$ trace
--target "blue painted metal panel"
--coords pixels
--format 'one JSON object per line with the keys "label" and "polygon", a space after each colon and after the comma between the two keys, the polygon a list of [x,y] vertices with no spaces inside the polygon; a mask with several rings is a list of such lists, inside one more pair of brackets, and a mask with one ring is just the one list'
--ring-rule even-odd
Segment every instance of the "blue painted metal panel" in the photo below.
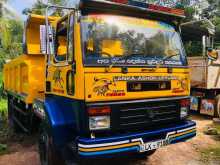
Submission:
{"label": "blue painted metal panel", "polygon": [[[196,123],[192,121],[186,121],[186,122],[176,126],[171,127],[164,129],[155,130],[142,132],[137,134],[133,133],[128,134],[124,134],[112,137],[98,138],[93,139],[85,138],[79,138],[78,143],[79,141],[79,155],[83,157],[88,157],[93,158],[98,156],[99,157],[106,157],[120,153],[120,154],[124,154],[132,152],[139,152],[140,148],[139,144],[134,143],[139,141],[141,145],[142,144],[151,142],[153,141],[149,141],[149,138],[152,137],[156,136],[156,137],[162,133],[166,133],[164,134],[167,135],[171,136],[169,144],[172,144],[185,141],[195,136],[196,136]],[[128,146],[127,148],[126,144],[130,144],[129,148]],[[160,140],[162,140],[159,138],[154,141]],[[122,145],[125,144],[125,146]]]}
{"label": "blue painted metal panel", "polygon": [[118,141],[127,140],[129,138],[136,138],[146,136],[144,137],[150,136],[148,137],[156,135],[163,133],[171,132],[176,130],[183,129],[197,125],[196,124],[196,123],[192,121],[186,121],[184,124],[178,125],[168,128],[161,129],[149,131],[143,132],[141,133],[123,134],[123,136],[119,136],[103,138],[92,139],[88,138],[81,138],[79,139],[79,143],[88,144],[92,144],[105,143]]}
{"label": "blue painted metal panel", "polygon": [[111,150],[96,152],[81,152],[78,154],[85,156],[92,156],[103,155],[116,153],[129,152],[138,152],[139,148],[140,147],[128,147],[126,148]]}
{"label": "blue painted metal panel", "polygon": [[55,96],[47,96],[45,100],[45,108],[47,115],[49,119],[51,130],[53,137],[54,144],[59,147],[65,144],[69,141],[73,140],[73,138],[77,135],[73,134],[78,131],[79,123],[78,115],[77,115],[80,109],[79,101],[77,101],[63,97]]}

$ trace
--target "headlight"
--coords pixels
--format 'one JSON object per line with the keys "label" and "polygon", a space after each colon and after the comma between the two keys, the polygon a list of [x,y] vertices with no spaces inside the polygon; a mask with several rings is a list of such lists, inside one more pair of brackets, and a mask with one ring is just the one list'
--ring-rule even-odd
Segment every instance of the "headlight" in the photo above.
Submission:
{"label": "headlight", "polygon": [[110,116],[91,116],[93,117],[89,117],[89,124],[90,130],[94,130],[109,129],[110,127]]}
{"label": "headlight", "polygon": [[89,122],[89,126],[90,130],[98,130],[109,129],[110,127],[110,118],[111,108],[109,106],[106,106],[102,107],[90,107],[88,108]]}

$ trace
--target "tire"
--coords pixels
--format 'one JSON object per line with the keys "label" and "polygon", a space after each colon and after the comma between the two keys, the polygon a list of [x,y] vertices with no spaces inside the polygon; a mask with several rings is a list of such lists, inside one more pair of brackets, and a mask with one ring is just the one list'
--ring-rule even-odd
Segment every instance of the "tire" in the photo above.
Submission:
{"label": "tire", "polygon": [[8,124],[10,128],[13,128],[13,122],[14,124],[13,120],[13,116],[12,112],[13,114],[13,109],[11,103],[11,101],[8,97]]}
{"label": "tire", "polygon": [[17,123],[15,122],[13,118],[15,117],[14,109],[13,107],[13,103],[12,99],[8,99],[8,122],[9,126],[13,131],[13,132],[17,134],[19,133],[23,133],[22,129],[21,129]]}
{"label": "tire", "polygon": [[40,132],[38,144],[39,150],[40,159],[41,165],[63,165],[64,163],[64,162],[61,158],[61,157],[55,149],[53,144],[52,139],[49,133],[46,128],[41,126],[42,130]]}
{"label": "tire", "polygon": [[216,117],[220,118],[220,95],[219,95],[217,96],[216,97],[216,105],[214,117]]}

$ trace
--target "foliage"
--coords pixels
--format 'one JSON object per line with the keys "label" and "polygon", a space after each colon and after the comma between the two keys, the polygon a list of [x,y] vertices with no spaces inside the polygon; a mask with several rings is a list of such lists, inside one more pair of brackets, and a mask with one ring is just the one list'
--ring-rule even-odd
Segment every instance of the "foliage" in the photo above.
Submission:
{"label": "foliage", "polygon": [[[7,125],[7,101],[4,99],[0,98],[0,155],[7,153],[8,149],[7,144],[4,143],[7,141],[8,137],[8,130],[9,132]],[[0,77],[1,79],[1,75]]]}
{"label": "foliage", "polygon": [[184,43],[185,48],[187,56],[201,56],[202,54],[202,48],[201,50],[202,46],[202,43],[200,42],[193,41],[193,42],[191,41],[189,42]]}
{"label": "foliage", "polygon": [[194,16],[196,12],[196,11],[195,7],[189,6],[191,7],[187,7],[184,9],[186,17],[184,20],[184,22],[188,22],[194,20],[195,19]]}
{"label": "foliage", "polygon": [[[14,19],[12,18],[8,18],[7,15],[10,14],[8,10],[6,14],[4,11],[5,16],[1,11],[0,20],[0,72],[2,69],[6,59],[12,59],[16,57],[17,55],[21,54],[22,50],[22,37],[23,29],[22,22],[19,20]],[[6,0],[0,0],[0,9],[2,12],[3,8],[3,3],[5,3],[8,1]]]}
{"label": "foliage", "polygon": [[5,154],[7,151],[7,145],[5,144],[0,144],[0,155]]}
{"label": "foliage", "polygon": [[1,18],[0,19],[0,70],[1,70],[5,60],[8,59],[12,59],[22,53],[22,39],[23,27],[21,22],[16,20]]}
{"label": "foliage", "polygon": [[219,33],[220,31],[220,0],[208,0],[208,1],[210,5],[203,13],[207,15],[208,12],[208,16],[211,21],[216,25],[216,29]]}
{"label": "foliage", "polygon": [[[34,14],[45,15],[45,10],[47,6],[47,4],[46,4],[41,0],[37,0],[32,7],[33,8],[27,8],[23,10],[23,14],[27,15],[30,14]],[[57,5],[66,6],[66,5],[68,2],[68,0],[48,0],[48,4],[53,4]],[[59,9],[58,9],[52,14],[55,15],[62,15],[62,11]]]}

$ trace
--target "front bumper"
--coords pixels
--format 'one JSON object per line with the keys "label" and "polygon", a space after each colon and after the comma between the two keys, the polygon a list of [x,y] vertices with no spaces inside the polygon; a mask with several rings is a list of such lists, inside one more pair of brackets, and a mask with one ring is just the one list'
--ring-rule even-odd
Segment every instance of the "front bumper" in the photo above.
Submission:
{"label": "front bumper", "polygon": [[196,123],[192,121],[186,121],[181,124],[178,124],[178,125],[160,129],[138,133],[124,134],[120,136],[116,136],[103,138],[96,138],[92,139],[88,138],[79,138],[78,141],[78,152],[79,156],[84,157],[99,157],[111,155],[122,154],[140,152],[142,152],[141,145],[144,144],[149,143],[160,140],[165,140],[168,142],[166,145],[175,143],[185,141],[195,136],[196,136]]}

